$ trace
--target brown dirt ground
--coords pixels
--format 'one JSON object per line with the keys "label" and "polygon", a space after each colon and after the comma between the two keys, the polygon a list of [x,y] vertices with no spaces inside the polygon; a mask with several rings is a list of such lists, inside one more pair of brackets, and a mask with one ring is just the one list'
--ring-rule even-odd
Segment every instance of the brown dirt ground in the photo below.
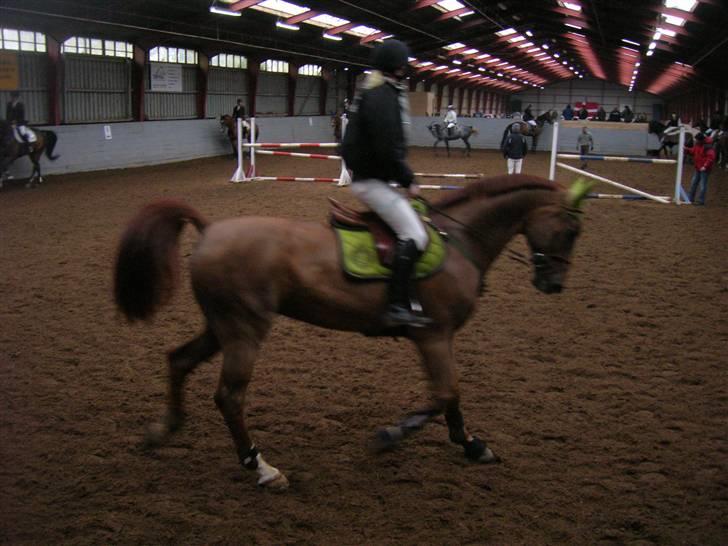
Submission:
{"label": "brown dirt ground", "polygon": [[[254,475],[239,470],[230,439],[213,401],[220,358],[196,371],[187,388],[190,420],[169,446],[147,455],[139,447],[145,424],[162,413],[165,402],[165,351],[187,340],[202,326],[187,284],[149,326],[127,326],[114,312],[110,289],[115,246],[123,226],[142,205],[161,196],[180,196],[212,219],[252,213],[324,220],[327,195],[348,196],[347,191],[323,184],[285,183],[228,184],[234,165],[225,157],[156,167],[52,177],[36,191],[13,187],[0,193],[0,460],[0,542],[16,544],[283,544],[728,544],[727,325],[728,286],[726,221],[728,174],[712,173],[707,207],[672,206],[641,202],[590,201],[567,290],[562,295],[543,296],[530,285],[529,271],[515,261],[500,259],[488,275],[488,289],[475,316],[457,338],[464,415],[471,430],[487,438],[504,463],[490,466],[470,465],[448,440],[444,422],[432,425],[394,452],[372,457],[365,448],[372,433],[425,402],[426,387],[410,344],[319,329],[282,318],[277,322],[257,366],[248,408],[253,435],[267,459],[288,474],[292,489],[281,495],[255,490]],[[477,151],[470,157],[434,158],[429,150],[413,150],[412,165],[421,170],[497,173],[505,163],[495,152]],[[650,191],[670,195],[673,177],[670,167],[606,163],[593,165],[594,170]],[[336,164],[285,158],[260,158],[261,173],[336,176]],[[526,172],[546,175],[548,155],[535,153],[526,159]],[[189,250],[196,236],[188,229],[183,251]]]}

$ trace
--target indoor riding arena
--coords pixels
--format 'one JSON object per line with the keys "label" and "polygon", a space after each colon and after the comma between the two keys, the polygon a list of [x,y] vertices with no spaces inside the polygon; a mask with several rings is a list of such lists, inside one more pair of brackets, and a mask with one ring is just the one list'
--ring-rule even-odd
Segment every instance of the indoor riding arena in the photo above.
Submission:
{"label": "indoor riding arena", "polygon": [[[0,195],[0,539],[3,544],[425,544],[722,545],[728,543],[728,364],[727,172],[721,164],[728,100],[724,5],[702,0],[652,2],[649,8],[590,2],[457,1],[287,2],[272,1],[109,2],[101,9],[69,1],[9,0],[0,5],[0,98],[8,104],[24,103],[26,124],[53,149],[40,157],[41,178],[32,179],[28,154],[8,164]],[[257,473],[242,466],[217,403],[223,353],[201,364],[185,382],[185,424],[158,447],[149,446],[149,431],[166,413],[169,386],[168,353],[204,331],[205,319],[192,291],[189,267],[201,236],[191,224],[183,228],[175,258],[181,266],[177,290],[149,321],[129,322],[115,303],[115,270],[122,233],[143,207],[159,200],[183,201],[211,222],[239,216],[274,217],[328,225],[331,198],[363,210],[348,185],[285,178],[343,179],[341,160],[266,154],[272,147],[306,155],[340,155],[333,131],[372,69],[369,55],[391,36],[410,45],[409,163],[430,204],[508,169],[500,144],[530,106],[538,139],[527,136],[523,171],[568,189],[578,178],[595,182],[581,206],[580,228],[562,293],[544,294],[533,285],[535,270],[525,236],[517,235],[488,271],[474,311],[453,342],[466,430],[483,440],[500,460],[487,464],[470,461],[448,437],[449,425],[442,415],[386,450],[376,449],[376,434],[431,404],[429,381],[409,337],[372,337],[277,317],[258,354],[245,400],[245,421],[257,449],[289,479],[285,491],[257,485]],[[458,131],[473,126],[469,155],[460,138],[437,144],[428,126],[442,122],[449,104],[457,114]],[[221,127],[220,116],[231,113],[239,97],[245,111],[240,117],[260,130],[256,148]],[[690,190],[692,177],[712,154],[704,203]],[[599,121],[599,108],[615,109],[647,114],[647,120]],[[593,139],[587,156],[572,157],[584,127]],[[588,119],[568,119],[565,105],[588,111]],[[670,147],[669,120],[674,112],[679,119]],[[3,140],[3,162],[17,141]],[[462,251],[448,244],[446,261]],[[669,134],[649,132],[654,120]]]}

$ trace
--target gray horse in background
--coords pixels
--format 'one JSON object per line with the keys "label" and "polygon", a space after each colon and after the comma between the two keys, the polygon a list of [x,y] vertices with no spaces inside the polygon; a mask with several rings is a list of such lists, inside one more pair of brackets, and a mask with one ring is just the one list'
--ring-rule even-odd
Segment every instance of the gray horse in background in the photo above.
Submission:
{"label": "gray horse in background", "polygon": [[447,151],[448,157],[450,156],[449,141],[462,139],[466,146],[465,155],[470,156],[471,147],[468,140],[471,136],[479,132],[472,126],[466,126],[456,125],[450,134],[442,122],[432,122],[427,128],[436,140],[433,145],[433,148],[436,152],[437,145],[440,141],[444,141]]}

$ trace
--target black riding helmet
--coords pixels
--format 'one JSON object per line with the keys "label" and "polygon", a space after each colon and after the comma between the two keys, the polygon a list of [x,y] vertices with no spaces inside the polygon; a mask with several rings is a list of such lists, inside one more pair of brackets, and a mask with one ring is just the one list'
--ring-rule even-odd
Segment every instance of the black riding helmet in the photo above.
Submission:
{"label": "black riding helmet", "polygon": [[408,46],[399,40],[389,39],[384,42],[375,48],[372,54],[371,62],[374,68],[387,73],[393,73],[398,69],[407,67],[410,54]]}

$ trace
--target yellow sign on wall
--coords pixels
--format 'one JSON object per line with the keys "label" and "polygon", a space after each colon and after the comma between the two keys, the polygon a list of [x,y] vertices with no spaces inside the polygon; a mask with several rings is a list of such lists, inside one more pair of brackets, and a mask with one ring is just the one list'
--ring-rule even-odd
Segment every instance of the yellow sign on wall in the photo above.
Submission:
{"label": "yellow sign on wall", "polygon": [[18,57],[17,53],[10,51],[0,51],[0,90],[16,90],[19,86],[19,78]]}

